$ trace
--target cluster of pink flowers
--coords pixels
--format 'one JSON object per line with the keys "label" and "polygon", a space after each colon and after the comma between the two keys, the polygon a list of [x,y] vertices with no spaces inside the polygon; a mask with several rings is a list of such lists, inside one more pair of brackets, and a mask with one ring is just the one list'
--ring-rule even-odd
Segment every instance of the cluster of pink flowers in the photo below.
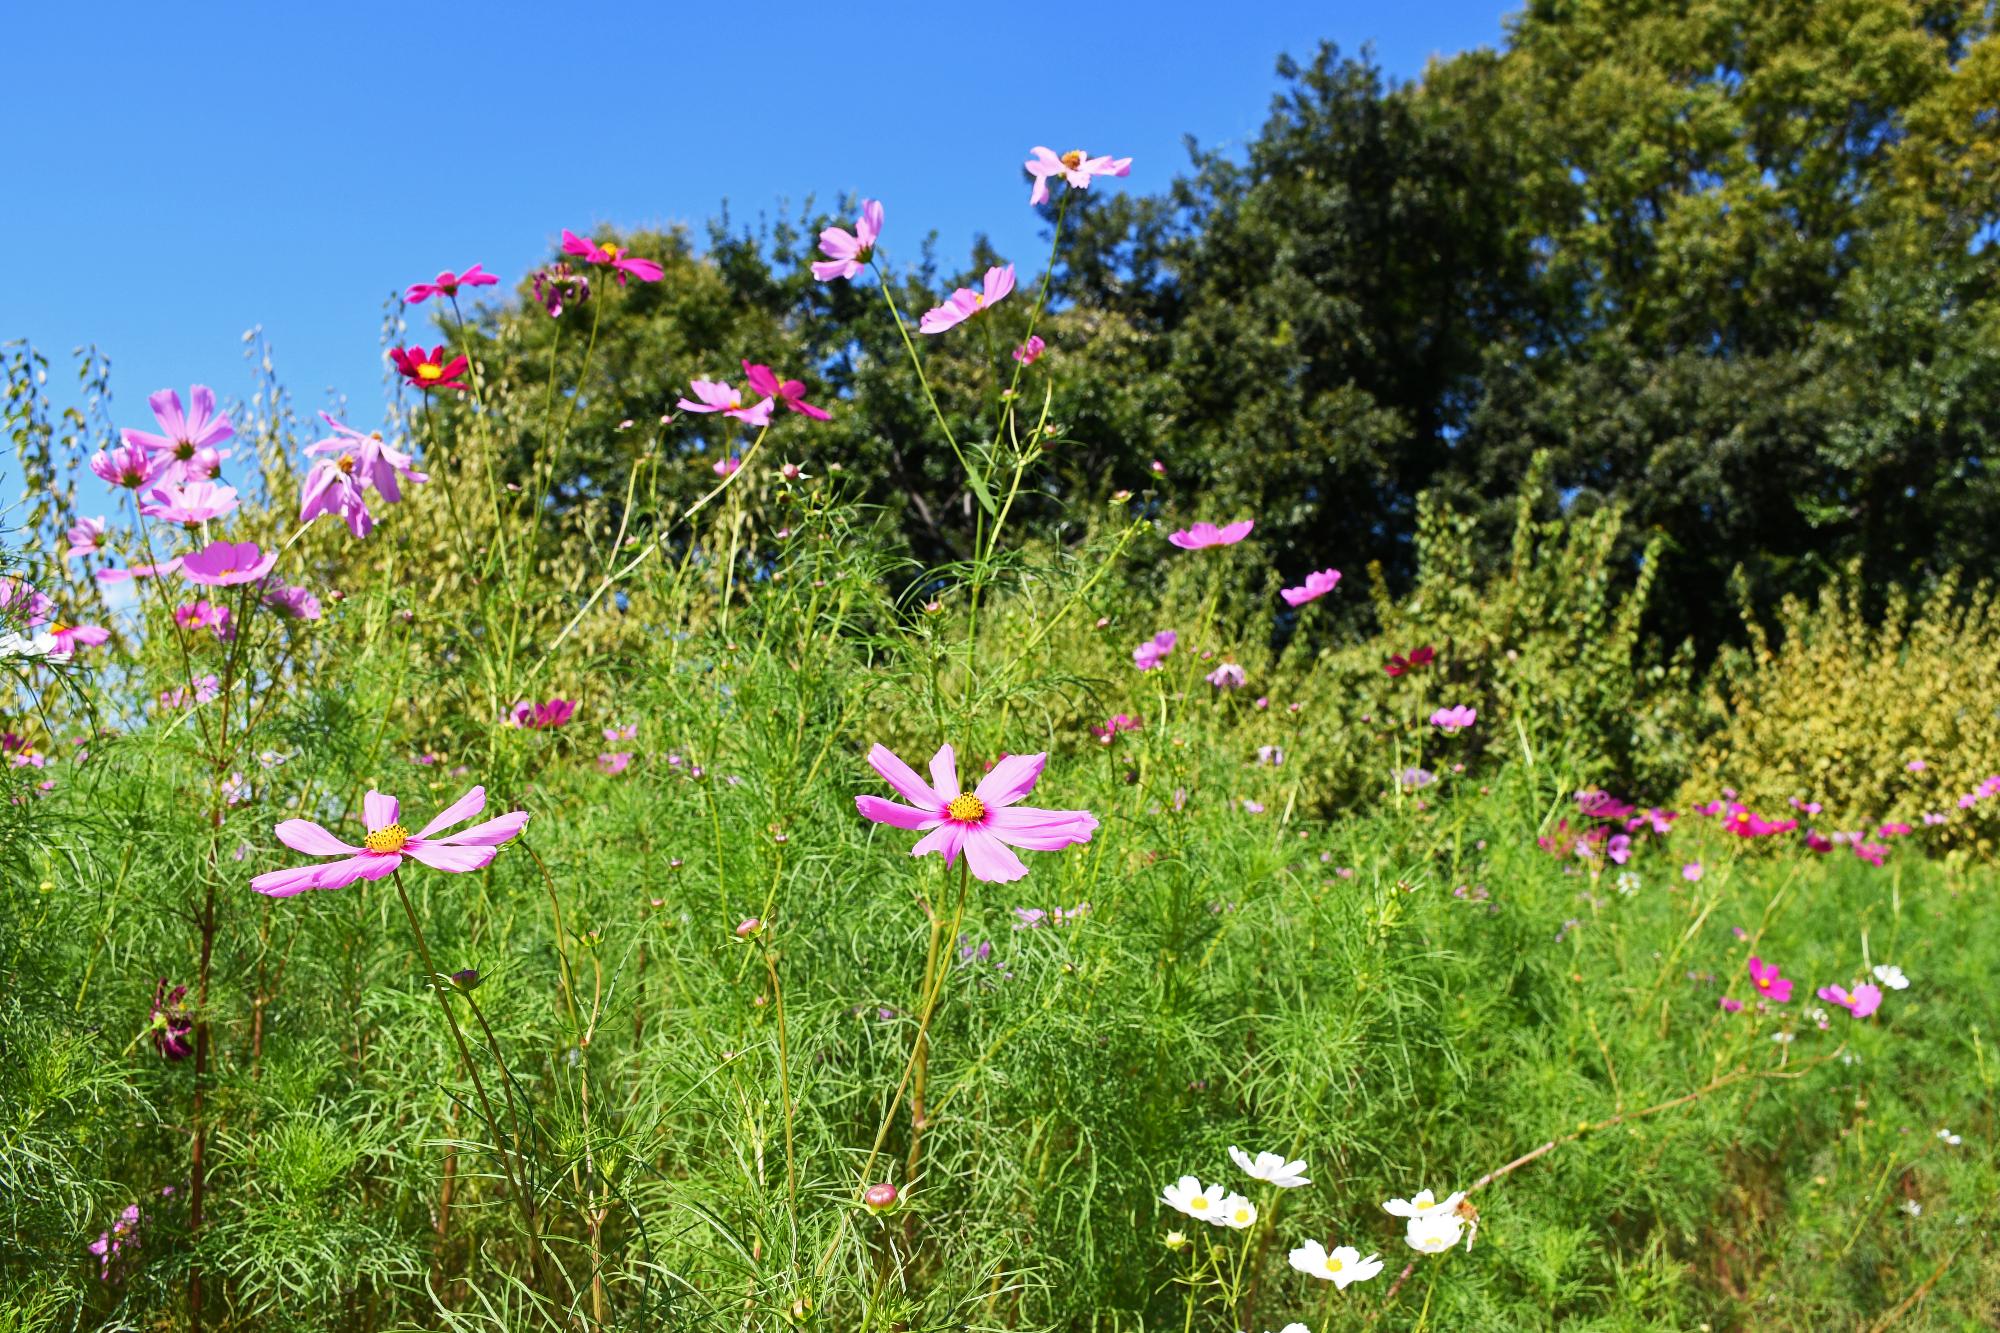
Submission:
{"label": "cluster of pink flowers", "polygon": [[1102,744],[1110,745],[1119,733],[1143,729],[1143,723],[1140,718],[1122,713],[1118,713],[1107,718],[1104,723],[1091,727],[1092,732]]}
{"label": "cluster of pink flowers", "polygon": [[[1833,984],[1820,987],[1814,992],[1819,999],[1846,1010],[1856,1019],[1865,1019],[1875,1014],[1883,1002],[1882,988],[1871,982],[1861,982],[1848,986]],[[1778,964],[1753,955],[1747,960],[1746,969],[1755,997],[1764,1004],[1784,1004],[1791,1001],[1794,991],[1794,981],[1784,976]],[[1909,984],[1898,968],[1880,967],[1875,969],[1878,977],[1900,988]],[[1743,1002],[1725,995],[1717,1003],[1727,1013],[1739,1013],[1744,1007]]]}

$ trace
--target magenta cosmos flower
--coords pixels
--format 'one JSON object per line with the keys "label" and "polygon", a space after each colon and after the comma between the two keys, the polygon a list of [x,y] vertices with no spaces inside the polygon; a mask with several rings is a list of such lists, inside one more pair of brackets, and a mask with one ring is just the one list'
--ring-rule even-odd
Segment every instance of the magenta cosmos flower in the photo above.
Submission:
{"label": "magenta cosmos flower", "polygon": [[1027,875],[1027,868],[1011,848],[1050,851],[1089,841],[1099,822],[1088,812],[1047,810],[1017,805],[1034,787],[1046,763],[1046,754],[1004,756],[969,794],[960,789],[953,746],[941,745],[929,764],[931,783],[927,783],[887,747],[876,744],[867,756],[870,764],[909,806],[868,795],[856,796],[857,809],[865,818],[906,830],[927,832],[912,849],[912,856],[941,852],[949,867],[962,852],[972,875],[986,882],[1011,882]]}
{"label": "magenta cosmos flower", "polygon": [[78,647],[102,645],[109,640],[110,634],[109,630],[101,626],[86,624],[69,624],[57,619],[50,625],[50,634],[54,642],[52,655],[60,657],[72,656]]}
{"label": "magenta cosmos flower", "polygon": [[1476,720],[1476,710],[1468,706],[1459,705],[1454,707],[1437,709],[1430,717],[1431,724],[1437,727],[1446,735],[1454,735],[1459,731],[1473,726]]}
{"label": "magenta cosmos flower", "polygon": [[[192,411],[184,411],[178,392],[166,388],[151,395],[148,401],[160,430],[156,433],[127,428],[120,433],[125,443],[146,449],[160,465],[159,476],[170,481],[193,480],[211,476],[226,453],[214,452],[214,446],[232,437],[235,430],[225,415],[217,412],[214,392],[206,385],[193,385],[190,394]],[[204,450],[212,452],[209,458],[199,458]]]}
{"label": "magenta cosmos flower", "polygon": [[169,522],[187,525],[197,525],[227,514],[238,506],[238,493],[234,488],[207,481],[194,481],[182,484],[169,481],[152,490],[141,506],[142,514]]}
{"label": "magenta cosmos flower", "polygon": [[326,864],[273,871],[253,878],[250,887],[269,896],[290,896],[304,891],[341,888],[360,880],[379,880],[399,868],[406,857],[436,869],[457,873],[480,870],[493,862],[499,846],[519,835],[530,815],[516,810],[447,836],[441,832],[483,811],[485,804],[485,789],[477,785],[412,836],[399,823],[400,808],[397,799],[371,790],[364,799],[364,821],[367,831],[361,847],[348,846],[318,824],[299,818],[278,823],[273,832],[286,846],[311,856],[342,858]]}
{"label": "magenta cosmos flower", "polygon": [[218,541],[180,560],[180,573],[191,582],[209,586],[227,586],[259,581],[269,574],[278,559],[278,553],[263,554],[255,543]]}
{"label": "magenta cosmos flower", "polygon": [[1791,999],[1794,981],[1783,977],[1777,964],[1763,962],[1757,955],[1748,958],[1747,969],[1753,985],[1761,997],[1776,1003],[1786,1003]]}
{"label": "magenta cosmos flower", "polygon": [[123,444],[108,452],[100,450],[91,457],[90,466],[93,473],[109,485],[138,491],[159,479],[165,465],[163,460],[142,446],[134,444]]}
{"label": "magenta cosmos flower", "polygon": [[1309,573],[1300,587],[1281,589],[1281,596],[1289,606],[1296,608],[1334,591],[1342,576],[1338,570],[1328,569]]}
{"label": "magenta cosmos flower", "polygon": [[1051,178],[1060,177],[1073,189],[1084,190],[1089,188],[1092,179],[1099,176],[1128,177],[1132,158],[1090,157],[1082,150],[1074,150],[1058,155],[1045,146],[1035,146],[1024,167],[1035,178],[1030,199],[1031,206],[1041,205],[1050,198],[1049,182]]}
{"label": "magenta cosmos flower", "polygon": [[1012,353],[1013,358],[1024,367],[1033,365],[1046,351],[1046,341],[1039,335],[1031,335],[1026,341],[1015,348]]}
{"label": "magenta cosmos flower", "polygon": [[779,380],[770,366],[750,363],[746,359],[742,363],[751,393],[780,403],[788,410],[821,421],[830,420],[830,412],[804,401],[805,386],[798,380]]}
{"label": "magenta cosmos flower", "polygon": [[405,292],[405,301],[412,304],[421,303],[434,296],[454,297],[460,287],[476,287],[498,284],[498,278],[485,272],[482,265],[476,264],[461,275],[448,270],[439,273],[433,282],[412,284]]}
{"label": "magenta cosmos flower", "polygon": [[590,241],[564,229],[561,249],[565,253],[581,257],[586,263],[611,266],[615,271],[617,282],[622,286],[627,280],[627,273],[645,282],[657,282],[663,277],[663,267],[655,261],[627,255],[619,243]]}
{"label": "magenta cosmos flower", "polygon": [[945,303],[931,309],[922,316],[919,323],[920,332],[927,334],[940,334],[995,304],[1013,291],[1015,284],[1015,270],[1012,264],[989,268],[984,275],[980,291],[962,287],[955,290]]}
{"label": "magenta cosmos flower", "polygon": [[464,378],[469,369],[469,359],[462,354],[445,361],[445,345],[439,345],[427,351],[420,346],[392,347],[387,354],[405,381],[424,391],[447,388],[462,392],[469,388]]}
{"label": "magenta cosmos flower", "polygon": [[1245,519],[1219,527],[1210,522],[1199,522],[1186,529],[1173,532],[1168,539],[1171,544],[1187,551],[1235,544],[1247,537],[1254,527],[1254,520]]}
{"label": "magenta cosmos flower", "polygon": [[769,424],[774,404],[772,397],[766,397],[749,406],[744,405],[742,394],[726,382],[695,379],[689,382],[697,400],[679,399],[677,405],[684,410],[699,413],[719,413],[762,428]]}
{"label": "magenta cosmos flower", "polygon": [[1835,984],[1819,988],[1815,994],[1822,1000],[1848,1010],[1854,1018],[1861,1019],[1871,1016],[1879,1009],[1883,996],[1881,989],[1871,983],[1862,983],[1849,990]]}
{"label": "magenta cosmos flower", "polygon": [[882,204],[875,200],[864,200],[853,234],[839,227],[827,227],[820,232],[819,247],[828,260],[814,262],[811,267],[814,278],[821,281],[853,279],[871,262],[873,249],[883,227],[884,215]]}

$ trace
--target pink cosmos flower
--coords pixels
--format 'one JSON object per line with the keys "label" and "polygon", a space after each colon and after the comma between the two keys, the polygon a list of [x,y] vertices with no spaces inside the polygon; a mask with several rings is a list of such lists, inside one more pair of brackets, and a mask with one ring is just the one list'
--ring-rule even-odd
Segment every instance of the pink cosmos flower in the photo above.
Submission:
{"label": "pink cosmos flower", "polygon": [[103,541],[106,531],[106,520],[101,517],[80,519],[68,529],[66,535],[69,545],[64,554],[65,562],[80,556],[98,555],[103,550]]}
{"label": "pink cosmos flower", "polygon": [[1428,720],[1447,736],[1454,735],[1459,731],[1474,726],[1477,717],[1476,710],[1468,706],[1459,705],[1454,707],[1437,709]]}
{"label": "pink cosmos flower", "polygon": [[203,523],[233,511],[238,506],[238,493],[234,488],[207,481],[193,481],[182,485],[170,481],[152,490],[140,507],[143,515],[189,526]]}
{"label": "pink cosmos flower", "polygon": [[852,234],[839,227],[826,227],[820,234],[819,247],[828,260],[814,262],[811,267],[814,278],[820,281],[852,279],[868,265],[883,226],[884,214],[882,205],[877,200],[864,200]]}
{"label": "pink cosmos flower", "polygon": [[750,406],[744,406],[742,395],[728,383],[695,379],[690,382],[698,402],[681,397],[677,404],[681,409],[698,413],[720,413],[759,428],[769,424],[774,404],[773,398],[766,397]]}
{"label": "pink cosmos flower", "polygon": [[463,274],[456,274],[448,270],[439,273],[433,282],[412,284],[406,291],[404,301],[413,304],[421,303],[434,296],[454,297],[461,286],[476,287],[498,284],[498,278],[485,272],[481,264],[475,264]]}
{"label": "pink cosmos flower", "polygon": [[180,573],[191,582],[211,586],[227,586],[260,581],[272,570],[278,558],[278,553],[263,554],[255,543],[219,541],[181,559]]}
{"label": "pink cosmos flower", "polygon": [[628,273],[644,282],[658,282],[663,276],[663,268],[655,261],[626,255],[620,245],[614,242],[600,243],[586,240],[564,228],[561,248],[564,253],[581,257],[586,263],[611,266],[615,271],[617,283],[625,285]]}
{"label": "pink cosmos flower", "polygon": [[133,566],[125,569],[111,568],[99,568],[93,576],[101,583],[114,584],[136,579],[168,575],[181,569],[184,558],[177,556],[155,564]]}
{"label": "pink cosmos flower", "polygon": [[197,706],[211,701],[220,695],[220,682],[214,674],[208,674],[191,681],[192,693],[185,687],[177,687],[160,693],[159,701],[163,708],[175,709],[187,706],[191,699]]}
{"label": "pink cosmos flower", "polygon": [[54,609],[54,601],[24,580],[11,576],[0,576],[0,612],[5,612],[4,623],[20,628],[33,629],[46,622]]}
{"label": "pink cosmos flower", "polygon": [[634,756],[629,752],[616,752],[614,753],[603,753],[598,756],[598,762],[602,771],[607,775],[615,776],[624,773]]}
{"label": "pink cosmos flower", "polygon": [[734,455],[719,459],[712,465],[712,469],[718,477],[726,478],[740,469],[741,465],[741,457]]}
{"label": "pink cosmos flower", "polygon": [[1889,850],[1886,844],[1858,838],[1852,843],[1852,851],[1856,857],[1878,868],[1883,865]]}
{"label": "pink cosmos flower", "polygon": [[516,810],[446,836],[442,831],[483,811],[485,804],[485,788],[475,786],[412,836],[400,825],[398,800],[370,789],[363,802],[366,833],[361,847],[350,846],[316,823],[299,818],[278,823],[273,832],[286,846],[311,856],[341,858],[328,864],[290,868],[261,874],[250,881],[251,889],[272,896],[290,896],[304,891],[342,888],[359,880],[380,880],[399,868],[406,857],[436,869],[457,873],[483,869],[495,859],[499,846],[519,835],[530,815]]}
{"label": "pink cosmos flower", "polygon": [[1816,992],[1817,997],[1826,1002],[1848,1010],[1854,1018],[1861,1019],[1871,1016],[1879,1009],[1883,996],[1881,989],[1871,983],[1863,983],[1856,986],[1851,991],[1837,985],[1830,985],[1819,988]]}
{"label": "pink cosmos flower", "polygon": [[909,806],[865,794],[855,798],[858,811],[869,820],[927,834],[911,849],[914,857],[938,851],[950,866],[963,851],[971,874],[985,882],[1010,882],[1024,877],[1028,870],[1011,848],[1050,851],[1089,841],[1099,822],[1089,811],[1040,809],[1016,804],[1033,789],[1046,763],[1046,754],[1009,755],[999,760],[971,793],[963,793],[958,782],[955,752],[949,743],[940,747],[929,764],[931,780],[928,784],[890,750],[877,743],[868,754],[869,763]]}
{"label": "pink cosmos flower", "polygon": [[1167,538],[1171,544],[1187,551],[1235,544],[1247,537],[1254,527],[1254,520],[1244,519],[1220,527],[1208,522],[1199,522],[1187,529],[1174,532]]}
{"label": "pink cosmos flower", "polygon": [[1762,997],[1776,1003],[1785,1003],[1790,1000],[1793,988],[1793,981],[1783,977],[1777,964],[1763,962],[1758,956],[1751,956],[1747,963],[1747,969],[1753,985]]}
{"label": "pink cosmos flower", "polygon": [[322,458],[315,462],[300,487],[300,522],[308,523],[325,514],[335,514],[348,528],[355,539],[365,538],[373,530],[374,518],[367,506],[364,488],[357,478],[355,461],[349,454],[336,458]]}
{"label": "pink cosmos flower", "polygon": [[[148,400],[161,433],[154,433],[128,428],[120,432],[125,444],[140,446],[152,454],[161,466],[158,476],[167,481],[195,480],[213,473],[207,470],[192,476],[188,470],[201,450],[210,449],[233,436],[234,430],[226,415],[217,413],[214,392],[206,385],[191,386],[191,411],[185,413],[178,393],[170,388],[157,391]],[[214,455],[215,462],[228,455],[223,451]]]}
{"label": "pink cosmos flower", "polygon": [[1296,608],[1334,591],[1342,576],[1338,570],[1330,569],[1309,573],[1301,587],[1281,589],[1281,595],[1288,605]]}
{"label": "pink cosmos flower", "polygon": [[919,323],[920,332],[927,334],[942,333],[1005,298],[1015,287],[1015,270],[1012,264],[988,268],[979,291],[963,287],[956,289],[944,303],[931,309],[922,316]]}
{"label": "pink cosmos flower", "polygon": [[204,599],[193,603],[178,605],[174,611],[175,622],[184,630],[213,629],[218,639],[227,641],[234,634],[229,624],[231,613],[227,607],[212,604]]}
{"label": "pink cosmos flower", "polygon": [[1120,732],[1135,731],[1144,728],[1141,718],[1121,713],[1110,716],[1102,725],[1093,725],[1091,730],[1101,743],[1109,745]]}
{"label": "pink cosmos flower", "polygon": [[110,630],[100,626],[87,624],[68,624],[59,620],[50,625],[50,633],[54,641],[53,656],[66,657],[72,656],[78,647],[101,645],[109,640]]}
{"label": "pink cosmos flower", "polygon": [[1741,1011],[1743,1007],[1742,1002],[1731,997],[1723,996],[1718,999],[1718,1005],[1723,1011],[1734,1014]]}
{"label": "pink cosmos flower", "polygon": [[1164,630],[1155,634],[1152,639],[1142,643],[1133,650],[1132,655],[1135,666],[1142,671],[1153,670],[1160,666],[1163,660],[1172,653],[1177,642],[1177,633],[1171,630]]}
{"label": "pink cosmos flower", "polygon": [[1046,351],[1046,343],[1040,335],[1031,335],[1024,343],[1016,347],[1012,353],[1013,358],[1024,367],[1033,365]]}
{"label": "pink cosmos flower", "polygon": [[635,738],[638,730],[638,723],[626,725],[622,727],[607,727],[602,730],[602,735],[607,742],[614,743],[623,740],[630,740]]}
{"label": "pink cosmos flower", "polygon": [[742,363],[751,393],[775,400],[789,410],[821,421],[830,420],[830,412],[804,401],[805,386],[798,380],[780,380],[769,366],[750,363],[745,359]]}
{"label": "pink cosmos flower", "polygon": [[1204,678],[1212,685],[1219,689],[1237,689],[1248,683],[1244,669],[1234,663],[1226,662],[1221,664]]}
{"label": "pink cosmos flower", "polygon": [[575,702],[552,696],[546,703],[538,705],[526,700],[518,701],[509,712],[505,725],[527,729],[548,729],[567,725],[575,712]]}
{"label": "pink cosmos flower", "polygon": [[401,483],[426,483],[428,474],[414,470],[414,456],[388,444],[380,431],[362,432],[339,421],[323,410],[319,415],[334,434],[307,446],[306,454],[331,458],[360,485],[372,486],[389,503],[401,502]]}
{"label": "pink cosmos flower", "polygon": [[1035,146],[1024,167],[1034,178],[1030,199],[1031,207],[1046,203],[1050,196],[1048,181],[1059,176],[1073,189],[1087,190],[1094,176],[1127,177],[1132,158],[1090,157],[1082,150],[1074,150],[1058,155],[1043,146]]}
{"label": "pink cosmos flower", "polygon": [[1700,881],[1703,877],[1703,865],[1698,861],[1684,864],[1681,870],[1682,879],[1691,883]]}
{"label": "pink cosmos flower", "polygon": [[165,460],[142,446],[134,444],[123,444],[108,452],[100,450],[89,460],[92,472],[110,485],[138,491],[159,479],[165,467]]}

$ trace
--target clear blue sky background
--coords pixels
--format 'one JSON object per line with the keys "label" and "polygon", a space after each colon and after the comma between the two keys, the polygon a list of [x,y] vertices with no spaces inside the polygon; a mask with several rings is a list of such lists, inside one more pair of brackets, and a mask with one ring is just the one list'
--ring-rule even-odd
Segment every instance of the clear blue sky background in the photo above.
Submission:
{"label": "clear blue sky background", "polygon": [[[91,341],[112,359],[118,424],[149,425],[144,396],[157,387],[209,383],[226,402],[251,388],[240,335],[260,324],[273,344],[278,372],[304,410],[346,393],[363,423],[380,403],[382,299],[406,284],[479,261],[509,284],[548,255],[563,226],[701,223],[727,202],[737,219],[857,190],[885,200],[888,253],[912,260],[923,232],[936,229],[945,258],[962,257],[978,231],[1032,271],[1042,257],[1019,166],[1034,143],[1133,156],[1130,190],[1156,191],[1185,168],[1184,133],[1211,147],[1240,147],[1266,119],[1280,52],[1307,58],[1322,37],[1352,52],[1369,42],[1392,77],[1415,79],[1432,56],[1500,42],[1507,0],[1381,2],[937,4],[627,6],[171,5],[114,2],[94,9],[20,4],[9,13],[0,105],[6,183],[0,185],[0,339],[26,337],[56,357]],[[19,475],[10,455],[0,461],[0,509],[13,502]]]}

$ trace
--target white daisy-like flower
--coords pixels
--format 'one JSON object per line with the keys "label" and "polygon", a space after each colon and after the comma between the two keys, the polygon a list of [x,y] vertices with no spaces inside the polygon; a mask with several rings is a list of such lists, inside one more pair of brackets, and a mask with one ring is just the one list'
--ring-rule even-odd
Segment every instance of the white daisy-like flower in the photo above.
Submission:
{"label": "white daisy-like flower", "polygon": [[1434,1211],[1410,1216],[1406,1229],[1406,1243],[1412,1248],[1427,1254],[1443,1253],[1457,1244],[1464,1231],[1464,1221],[1454,1211]]}
{"label": "white daisy-like flower", "polygon": [[1455,1192],[1441,1201],[1436,1199],[1432,1191],[1427,1189],[1419,1192],[1410,1199],[1392,1199],[1383,1204],[1384,1211],[1397,1217],[1414,1218],[1441,1211],[1448,1212],[1455,1210],[1465,1196],[1463,1191]]}
{"label": "white daisy-like flower", "polygon": [[1310,1180],[1302,1174],[1307,1169],[1304,1160],[1286,1161],[1282,1155],[1267,1151],[1257,1153],[1254,1159],[1238,1146],[1231,1145],[1227,1151],[1240,1170],[1253,1178],[1265,1181],[1283,1188],[1293,1188],[1311,1184]]}
{"label": "white daisy-like flower", "polygon": [[1795,1038],[1795,1034],[1786,1031],[1782,1031],[1773,1034],[1772,1040],[1780,1045],[1792,1043]]}
{"label": "white daisy-like flower", "polygon": [[1879,983],[1890,989],[1899,991],[1907,988],[1910,983],[1900,967],[1894,964],[1875,965],[1871,971]]}
{"label": "white daisy-like flower", "polygon": [[1208,1220],[1233,1229],[1246,1229],[1254,1225],[1258,1217],[1258,1211],[1252,1202],[1240,1194],[1231,1193],[1222,1202],[1216,1215]]}
{"label": "white daisy-like flower", "polygon": [[1340,1246],[1329,1252],[1317,1240],[1310,1240],[1289,1252],[1288,1261],[1291,1267],[1309,1276],[1334,1282],[1337,1288],[1343,1289],[1352,1283],[1369,1280],[1381,1272],[1383,1265],[1378,1256],[1371,1254],[1364,1259],[1353,1246]]}
{"label": "white daisy-like flower", "polygon": [[1962,1137],[1958,1134],[1952,1132],[1948,1128],[1940,1128],[1937,1132],[1936,1137],[1951,1146],[1959,1146],[1962,1142]]}
{"label": "white daisy-like flower", "polygon": [[1216,1222],[1226,1193],[1220,1186],[1204,1187],[1196,1176],[1186,1175],[1163,1190],[1162,1201],[1193,1219]]}
{"label": "white daisy-like flower", "polygon": [[1627,871],[1619,874],[1615,882],[1616,889],[1622,895],[1630,896],[1636,894],[1641,886],[1641,879],[1635,872]]}
{"label": "white daisy-like flower", "polygon": [[1294,1322],[1285,1326],[1279,1333],[1311,1333],[1311,1330],[1304,1324],[1300,1322]]}
{"label": "white daisy-like flower", "polygon": [[1914,1199],[1907,1199],[1900,1205],[1901,1210],[1913,1218],[1920,1216],[1922,1212],[1922,1205]]}

